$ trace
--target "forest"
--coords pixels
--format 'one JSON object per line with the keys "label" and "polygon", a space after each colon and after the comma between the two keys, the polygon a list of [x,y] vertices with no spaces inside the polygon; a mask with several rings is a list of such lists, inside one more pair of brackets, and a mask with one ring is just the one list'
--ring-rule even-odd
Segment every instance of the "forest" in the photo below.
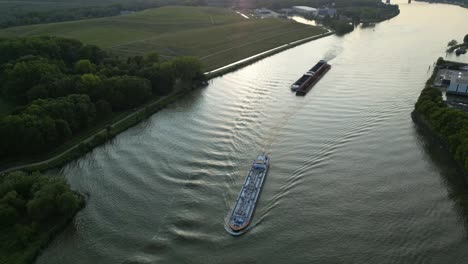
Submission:
{"label": "forest", "polygon": [[76,40],[53,37],[32,37],[0,40],[0,96],[2,100],[16,107],[6,113],[0,113],[0,159],[16,157],[20,158],[45,153],[52,150],[87,128],[95,125],[100,121],[110,118],[113,114],[140,106],[151,99],[170,94],[174,89],[177,81],[185,82],[200,81],[204,79],[201,63],[194,57],[180,57],[164,61],[153,51],[145,56],[131,57],[125,60],[111,56],[96,46],[83,44]]}
{"label": "forest", "polygon": [[84,207],[84,201],[83,197],[70,190],[69,186],[63,178],[47,175],[43,175],[38,173],[28,174],[21,172],[14,172],[0,178],[0,263],[7,263],[11,264],[22,263],[30,263],[51,238],[55,232],[56,233],[68,223],[80,208]]}
{"label": "forest", "polygon": [[[421,116],[428,124],[442,139],[447,144],[450,151],[453,155],[455,160],[461,165],[466,173],[468,170],[468,114],[461,110],[457,109],[449,108],[443,100],[441,91],[431,85],[435,75],[434,75],[423,90],[415,106],[415,113]],[[446,64],[453,69],[458,68],[457,64],[448,63],[441,58],[440,57],[436,65],[441,66]]]}

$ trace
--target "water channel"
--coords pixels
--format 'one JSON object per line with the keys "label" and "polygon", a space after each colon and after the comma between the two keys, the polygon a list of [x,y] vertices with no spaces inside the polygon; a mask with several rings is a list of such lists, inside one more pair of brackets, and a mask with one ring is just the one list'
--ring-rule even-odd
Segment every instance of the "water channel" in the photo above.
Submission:
{"label": "water channel", "polygon": [[[462,39],[467,32],[468,10],[455,6],[403,1],[399,16],[370,28],[360,28],[343,37],[331,36],[290,49],[234,72],[212,80],[208,87],[197,90],[149,119],[119,135],[115,139],[61,169],[73,188],[90,194],[88,204],[65,231],[55,239],[38,260],[38,264],[137,263],[435,263],[468,263],[468,247],[466,223],[468,209],[467,186],[446,152],[415,127],[410,117],[415,102],[429,74],[428,69],[443,52],[449,39]],[[224,230],[225,222],[252,159],[263,150],[270,153],[272,163],[254,218],[253,228],[243,236],[233,237]],[[289,85],[321,58],[329,60],[333,67],[306,97],[296,97],[289,90]],[[452,59],[468,61],[468,54],[457,58],[453,55]]]}

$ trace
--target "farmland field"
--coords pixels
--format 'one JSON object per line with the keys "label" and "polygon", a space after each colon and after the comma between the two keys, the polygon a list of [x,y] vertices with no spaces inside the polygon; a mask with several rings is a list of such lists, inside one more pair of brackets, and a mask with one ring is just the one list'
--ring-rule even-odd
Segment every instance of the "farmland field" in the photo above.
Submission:
{"label": "farmland field", "polygon": [[94,44],[125,57],[145,54],[151,51],[156,51],[163,57],[169,57],[187,55],[199,57],[204,64],[206,70],[214,69],[255,54],[293,41],[325,32],[323,28],[304,25],[291,21],[276,19],[246,19],[229,9],[206,7],[190,7],[172,6],[147,10],[123,16],[57,23],[15,27],[0,30],[0,37],[51,35],[78,39],[86,43]]}

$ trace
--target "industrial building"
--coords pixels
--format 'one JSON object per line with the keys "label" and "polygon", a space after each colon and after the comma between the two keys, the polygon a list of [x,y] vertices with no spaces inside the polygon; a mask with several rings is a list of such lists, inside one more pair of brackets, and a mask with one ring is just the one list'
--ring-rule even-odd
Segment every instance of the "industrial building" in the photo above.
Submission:
{"label": "industrial building", "polygon": [[320,8],[318,11],[318,16],[323,17],[327,16],[328,14],[328,16],[332,17],[336,16],[337,12],[337,10],[333,8]]}
{"label": "industrial building", "polygon": [[328,16],[332,17],[336,16],[337,12],[335,8],[319,8],[319,9],[307,6],[293,6],[292,9],[293,12],[300,15],[311,16],[315,16],[324,17],[328,15]]}
{"label": "industrial building", "polygon": [[295,13],[302,15],[313,16],[317,16],[318,14],[318,9],[307,6],[293,6],[292,9]]}
{"label": "industrial building", "polygon": [[436,78],[434,82],[434,86],[439,87],[447,87],[446,93],[449,94],[468,96],[468,72],[461,68],[461,70],[439,69],[438,74],[439,78]]}
{"label": "industrial building", "polygon": [[264,8],[259,8],[254,10],[255,15],[261,18],[279,17],[279,14],[271,10]]}
{"label": "industrial building", "polygon": [[447,90],[447,94],[454,94],[468,96],[468,74],[465,72],[459,72],[459,75],[456,77],[452,77],[450,81],[450,83]]}

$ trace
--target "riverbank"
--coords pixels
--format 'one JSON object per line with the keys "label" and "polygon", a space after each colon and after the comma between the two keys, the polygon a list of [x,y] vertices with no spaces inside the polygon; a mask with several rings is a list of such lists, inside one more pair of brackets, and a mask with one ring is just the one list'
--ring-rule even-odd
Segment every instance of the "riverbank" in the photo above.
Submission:
{"label": "riverbank", "polygon": [[120,133],[137,124],[181,97],[187,92],[183,89],[179,89],[168,96],[165,96],[147,104],[132,112],[112,124],[100,127],[98,131],[70,147],[58,154],[45,160],[38,160],[31,163],[23,164],[17,164],[9,168],[3,169],[0,174],[5,174],[13,171],[20,170],[30,172],[39,171],[43,171],[61,166],[87,153],[96,147],[110,140]]}
{"label": "riverbank", "polygon": [[55,223],[51,223],[51,228],[44,231],[39,240],[34,243],[30,244],[30,247],[23,253],[18,253],[14,259],[12,259],[12,262],[7,262],[14,264],[26,264],[33,263],[38,257],[47,247],[54,239],[58,235],[63,232],[66,228],[74,219],[78,212],[85,208],[86,204],[86,200],[83,194],[75,192],[75,194],[81,197],[80,207],[71,215],[66,218],[59,221]]}
{"label": "riverbank", "polygon": [[446,149],[447,149],[459,167],[459,169],[463,174],[468,175],[468,139],[466,136],[468,132],[468,113],[461,110],[448,107],[442,96],[442,92],[438,88],[433,86],[434,81],[440,68],[444,68],[457,69],[461,66],[466,66],[466,64],[455,62],[445,61],[441,58],[439,58],[431,76],[426,83],[425,87],[422,91],[415,106],[414,110],[411,114],[414,123],[426,131]]}
{"label": "riverbank", "polygon": [[457,49],[463,47],[468,48],[468,43],[459,43],[461,44],[454,45],[448,48],[447,51],[448,53],[452,53],[453,52]]}
{"label": "riverbank", "polygon": [[266,51],[238,61],[219,68],[211,71],[205,72],[206,78],[211,79],[220,76],[239,69],[255,62],[283,51],[297,46],[306,43],[310,41],[315,40],[332,35],[335,33],[332,29],[327,29],[327,32],[319,35],[309,37],[289,43]]}

